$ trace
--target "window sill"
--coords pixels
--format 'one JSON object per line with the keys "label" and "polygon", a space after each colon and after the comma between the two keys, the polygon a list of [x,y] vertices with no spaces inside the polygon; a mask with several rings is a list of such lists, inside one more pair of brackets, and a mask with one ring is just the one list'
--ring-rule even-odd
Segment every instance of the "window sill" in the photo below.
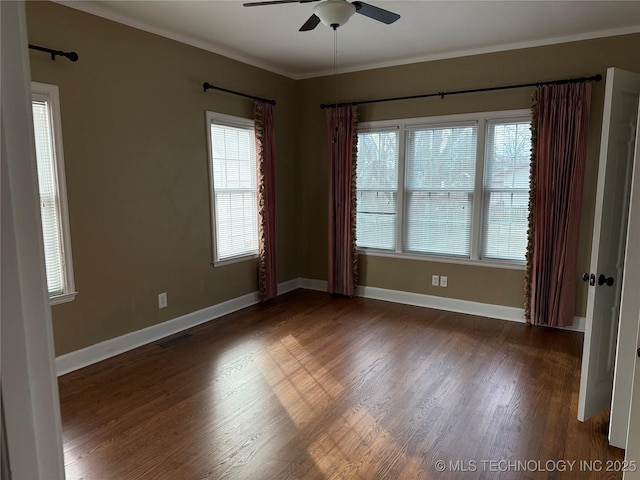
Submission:
{"label": "window sill", "polygon": [[366,256],[396,258],[400,259],[424,261],[443,263],[448,263],[473,266],[478,266],[492,268],[498,268],[516,270],[525,270],[526,266],[525,263],[491,260],[473,260],[469,259],[422,254],[390,252],[382,250],[362,249],[358,249],[358,254]]}
{"label": "window sill", "polygon": [[75,300],[75,298],[78,293],[79,292],[69,292],[71,293],[67,293],[50,297],[49,298],[49,302],[50,306],[66,303],[70,302]]}
{"label": "window sill", "polygon": [[213,268],[232,264],[250,260],[259,258],[256,252],[255,254],[245,255],[230,258],[222,260],[218,260],[213,262],[212,263]]}

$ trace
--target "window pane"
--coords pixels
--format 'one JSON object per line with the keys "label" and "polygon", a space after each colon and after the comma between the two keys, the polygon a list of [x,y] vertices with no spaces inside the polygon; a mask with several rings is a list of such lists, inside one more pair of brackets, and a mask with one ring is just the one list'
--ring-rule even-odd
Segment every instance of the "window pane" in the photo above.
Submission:
{"label": "window pane", "polygon": [[358,247],[391,250],[395,250],[396,244],[396,228],[398,164],[398,130],[388,131],[364,132],[358,134],[358,150],[356,176],[357,192],[357,218],[356,223]]}
{"label": "window pane", "polygon": [[429,128],[409,131],[407,146],[407,171],[406,176],[408,189],[440,189],[449,190],[456,189],[473,190],[474,186],[476,154],[476,125],[467,125],[465,126]]}
{"label": "window pane", "polygon": [[530,121],[491,122],[487,127],[484,186],[483,235],[481,257],[488,258],[524,261],[527,243],[530,156],[531,140]]}
{"label": "window pane", "polygon": [[257,181],[254,129],[250,127],[238,127],[230,125],[211,123],[211,162],[214,192],[214,216],[216,245],[215,260],[222,260],[257,253],[258,247]]}
{"label": "window pane", "polygon": [[469,257],[472,208],[472,194],[465,192],[426,192],[415,191],[407,193],[406,209],[405,251]]}
{"label": "window pane", "polygon": [[508,188],[529,189],[529,171],[531,151],[531,137],[530,122],[521,122],[500,124],[490,123],[487,128],[486,147],[485,174],[484,184],[485,188],[492,189]]}
{"label": "window pane", "polygon": [[398,130],[387,131],[359,133],[358,138],[357,171],[357,188],[389,189],[395,191],[397,187],[398,157]]}
{"label": "window pane", "polygon": [[476,158],[476,124],[422,128],[408,131],[407,148],[405,215],[406,220],[404,246],[406,251],[469,257],[470,251],[471,221]]}
{"label": "window pane", "polygon": [[216,214],[217,218],[216,229],[216,236],[218,259],[224,259],[258,251],[257,220],[257,198],[255,192],[240,192],[234,193],[226,192],[224,193],[216,193]]}
{"label": "window pane", "polygon": [[62,238],[57,179],[56,164],[51,118],[51,114],[48,101],[32,101],[38,179],[39,187],[45,261],[48,291],[50,295],[58,295],[64,293],[65,287],[65,280]]}
{"label": "window pane", "polygon": [[255,143],[253,131],[229,126],[211,124],[212,159],[214,171],[214,180],[215,188],[256,188]]}
{"label": "window pane", "polygon": [[395,250],[396,214],[396,192],[384,191],[358,191],[357,202],[358,207],[357,212],[357,247]]}
{"label": "window pane", "polygon": [[488,192],[485,196],[485,239],[483,253],[483,257],[489,258],[519,260],[524,261],[527,243],[528,217],[528,203],[529,197],[528,193]]}

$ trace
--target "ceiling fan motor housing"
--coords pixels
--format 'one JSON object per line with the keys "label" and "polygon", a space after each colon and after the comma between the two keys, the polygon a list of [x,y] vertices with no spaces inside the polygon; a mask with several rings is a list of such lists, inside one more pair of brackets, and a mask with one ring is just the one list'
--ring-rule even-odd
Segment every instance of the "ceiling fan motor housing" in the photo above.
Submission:
{"label": "ceiling fan motor housing", "polygon": [[345,0],[326,0],[314,6],[314,14],[319,17],[322,23],[334,29],[346,23],[350,17],[356,12],[356,6]]}

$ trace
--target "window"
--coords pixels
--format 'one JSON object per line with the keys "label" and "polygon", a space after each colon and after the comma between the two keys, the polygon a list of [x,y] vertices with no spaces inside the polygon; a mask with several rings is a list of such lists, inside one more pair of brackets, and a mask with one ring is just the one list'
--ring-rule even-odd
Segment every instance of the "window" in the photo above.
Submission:
{"label": "window", "polygon": [[214,264],[226,263],[257,255],[258,249],[257,178],[254,123],[248,119],[207,112],[207,121],[209,133],[209,145],[212,210]]}
{"label": "window", "polygon": [[76,294],[74,284],[65,181],[58,88],[54,85],[32,82],[32,104],[38,178],[47,284],[51,305],[73,300]]}
{"label": "window", "polygon": [[468,257],[470,252],[471,226],[475,171],[476,124],[424,127],[407,130],[405,202],[406,208],[405,251]]}
{"label": "window", "polygon": [[482,254],[483,258],[503,259],[524,261],[527,243],[530,166],[531,133],[529,121],[491,122],[487,124],[484,184],[484,210]]}
{"label": "window", "polygon": [[527,241],[530,149],[531,140],[529,111],[509,111],[398,121],[362,123],[358,138],[357,181],[357,247],[365,251],[404,255],[436,256],[442,260],[523,264]]}
{"label": "window", "polygon": [[376,131],[359,133],[358,143],[357,180],[357,218],[356,225],[358,241],[358,246],[378,249],[395,250],[396,238],[398,159],[398,129],[388,131]]}

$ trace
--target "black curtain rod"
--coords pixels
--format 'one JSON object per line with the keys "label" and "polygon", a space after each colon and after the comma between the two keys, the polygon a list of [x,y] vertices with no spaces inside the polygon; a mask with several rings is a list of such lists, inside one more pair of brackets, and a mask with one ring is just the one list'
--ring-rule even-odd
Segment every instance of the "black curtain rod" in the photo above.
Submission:
{"label": "black curtain rod", "polygon": [[598,74],[594,76],[541,82],[504,86],[473,89],[434,93],[381,99],[339,103],[335,104],[322,104],[319,106],[323,109],[374,103],[378,103],[414,99],[433,97],[437,96],[443,98],[448,95],[454,95],[470,93],[476,93],[512,89],[530,87],[536,87],[548,85],[557,85],[575,83],[594,82],[598,82],[602,80],[602,75]]}
{"label": "black curtain rod", "polygon": [[79,57],[76,52],[66,52],[57,50],[53,50],[48,48],[29,44],[28,47],[32,49],[48,53],[51,55],[51,59],[55,61],[55,56],[63,56],[67,58],[73,62],[77,61]]}
{"label": "black curtain rod", "polygon": [[203,82],[203,88],[205,92],[209,89],[215,89],[221,91],[248,98],[273,105],[275,105],[277,101],[270,99],[266,99],[259,97],[246,94],[228,89],[212,85],[207,82]]}

